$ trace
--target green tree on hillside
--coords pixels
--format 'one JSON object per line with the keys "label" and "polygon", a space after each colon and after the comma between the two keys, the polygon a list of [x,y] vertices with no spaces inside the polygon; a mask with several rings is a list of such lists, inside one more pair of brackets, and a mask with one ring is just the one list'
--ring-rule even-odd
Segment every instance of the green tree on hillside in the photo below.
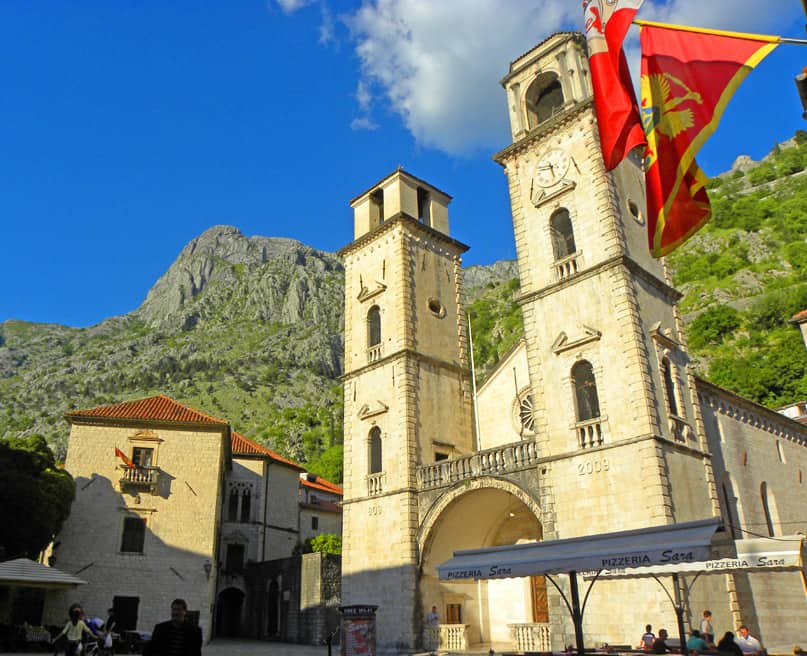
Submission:
{"label": "green tree on hillside", "polygon": [[0,559],[22,557],[34,558],[44,549],[61,527],[68,515],[75,495],[75,483],[67,472],[57,467],[53,453],[42,436],[36,435],[26,438],[14,438],[0,441],[0,524],[4,528],[0,536]]}

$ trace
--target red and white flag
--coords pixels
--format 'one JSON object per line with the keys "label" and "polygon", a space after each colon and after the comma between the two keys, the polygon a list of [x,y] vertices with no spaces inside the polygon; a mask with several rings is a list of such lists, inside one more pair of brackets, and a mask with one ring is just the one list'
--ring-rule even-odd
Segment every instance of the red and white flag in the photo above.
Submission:
{"label": "red and white flag", "polygon": [[125,455],[119,448],[115,447],[115,456],[119,458],[126,466],[130,468],[134,468],[135,466],[134,462]]}
{"label": "red and white flag", "polygon": [[607,171],[615,168],[633,148],[646,143],[634,90],[622,45],[631,23],[644,0],[583,0],[584,22],[589,52],[589,60],[602,153]]}

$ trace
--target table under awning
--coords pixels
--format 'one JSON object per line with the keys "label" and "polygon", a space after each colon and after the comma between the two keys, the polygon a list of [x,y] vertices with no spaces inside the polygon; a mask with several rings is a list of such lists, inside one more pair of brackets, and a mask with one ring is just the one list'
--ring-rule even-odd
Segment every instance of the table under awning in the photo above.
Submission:
{"label": "table under awning", "polygon": [[805,564],[805,537],[800,535],[789,536],[763,537],[729,541],[724,544],[717,544],[709,560],[626,568],[606,569],[599,572],[586,572],[583,578],[614,579],[669,576],[674,574],[683,575],[699,575],[769,571],[803,571]]}
{"label": "table under awning", "polygon": [[[578,653],[584,654],[582,619],[588,594],[581,607],[577,581],[577,572],[593,572],[595,581],[598,572],[702,562],[711,560],[715,543],[715,534],[721,524],[721,519],[715,517],[702,520],[559,540],[457,551],[451,559],[437,566],[439,579],[445,581],[497,579],[543,575],[557,588],[573,619]],[[570,583],[571,603],[550,575],[568,572]],[[683,632],[682,616],[679,612],[679,630]],[[676,610],[681,609],[680,598],[676,603]]]}
{"label": "table under awning", "polygon": [[19,558],[0,563],[0,586],[32,587],[45,588],[73,588],[88,582],[52,567],[47,566],[25,558]]}

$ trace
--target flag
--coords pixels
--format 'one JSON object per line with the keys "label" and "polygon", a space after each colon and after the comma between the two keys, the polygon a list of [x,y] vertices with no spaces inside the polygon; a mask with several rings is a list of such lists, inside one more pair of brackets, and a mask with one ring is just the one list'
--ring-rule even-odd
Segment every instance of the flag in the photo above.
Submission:
{"label": "flag", "polygon": [[712,215],[705,187],[706,177],[697,164],[694,156],[716,128],[731,97],[748,74],[779,43],[779,37],[705,30],[637,21],[641,26],[642,68],[641,78],[642,120],[647,139],[645,167],[649,245],[654,258],[668,254],[706,223]]}
{"label": "flag", "polygon": [[615,168],[633,148],[646,143],[640,119],[639,110],[622,44],[632,21],[644,0],[584,0],[584,21],[589,53],[589,63],[594,94],[594,100],[602,153],[607,171]]}
{"label": "flag", "polygon": [[135,466],[134,462],[131,461],[121,450],[116,447],[115,450],[115,456],[122,460],[125,465],[130,468],[134,468]]}

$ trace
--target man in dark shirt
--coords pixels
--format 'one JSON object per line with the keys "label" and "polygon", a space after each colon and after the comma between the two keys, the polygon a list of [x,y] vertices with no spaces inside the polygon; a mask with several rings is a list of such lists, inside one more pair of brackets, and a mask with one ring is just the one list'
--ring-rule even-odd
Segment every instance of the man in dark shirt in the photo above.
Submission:
{"label": "man in dark shirt", "polygon": [[144,650],[144,656],[201,656],[202,634],[201,629],[197,626],[192,625],[186,621],[187,605],[183,599],[175,599],[171,604],[171,620],[158,624],[154,628],[151,639]]}
{"label": "man in dark shirt", "polygon": [[664,629],[660,629],[659,634],[653,644],[653,652],[656,654],[664,654],[670,650],[669,646],[666,644],[666,640],[668,637],[668,632]]}

